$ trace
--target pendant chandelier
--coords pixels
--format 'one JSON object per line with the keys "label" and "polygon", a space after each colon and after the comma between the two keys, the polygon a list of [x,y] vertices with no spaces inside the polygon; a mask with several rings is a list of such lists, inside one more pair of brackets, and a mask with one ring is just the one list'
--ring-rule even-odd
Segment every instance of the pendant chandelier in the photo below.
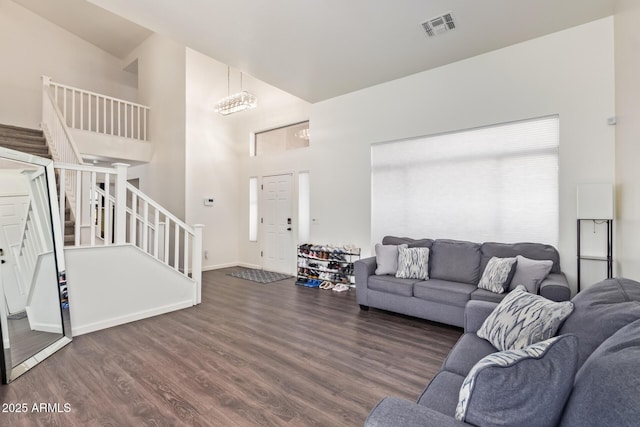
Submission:
{"label": "pendant chandelier", "polygon": [[215,107],[215,111],[220,114],[225,116],[234,113],[257,107],[257,100],[256,96],[242,89],[242,72],[240,72],[240,92],[230,95],[230,68],[228,65],[228,96],[218,101]]}

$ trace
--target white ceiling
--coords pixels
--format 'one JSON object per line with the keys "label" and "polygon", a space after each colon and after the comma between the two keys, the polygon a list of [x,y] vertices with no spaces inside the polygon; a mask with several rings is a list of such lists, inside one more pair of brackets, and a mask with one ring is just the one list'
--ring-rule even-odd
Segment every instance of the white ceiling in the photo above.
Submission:
{"label": "white ceiling", "polygon": [[[169,37],[268,83],[310,102],[319,101],[440,66],[614,14],[616,0],[271,0],[55,0],[14,0],[121,58],[140,40],[140,26]],[[458,29],[429,39],[420,28],[420,22],[449,11],[453,12]],[[91,6],[90,2],[137,23],[130,34],[121,20],[116,28],[110,28],[112,15]],[[127,39],[129,43],[114,40],[116,36]],[[67,17],[58,9],[66,9]]]}

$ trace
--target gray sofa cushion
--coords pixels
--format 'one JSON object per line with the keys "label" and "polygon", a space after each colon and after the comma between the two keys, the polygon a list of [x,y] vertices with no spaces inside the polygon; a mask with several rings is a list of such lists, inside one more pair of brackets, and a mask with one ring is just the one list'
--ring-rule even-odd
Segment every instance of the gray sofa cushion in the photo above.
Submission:
{"label": "gray sofa cushion", "polygon": [[436,279],[429,280],[415,283],[413,290],[413,295],[418,298],[460,307],[464,307],[470,298],[470,294],[477,288],[473,285]]}
{"label": "gray sofa cushion", "polygon": [[498,350],[490,344],[487,340],[480,338],[474,333],[465,333],[458,341],[448,355],[443,364],[442,369],[459,375],[466,376],[474,365],[481,359],[490,354],[497,352]]}
{"label": "gray sofa cushion", "polygon": [[506,293],[500,294],[495,293],[490,291],[478,288],[471,293],[470,298],[472,300],[476,300],[494,302],[499,303],[504,299],[507,294]]}
{"label": "gray sofa cushion", "polygon": [[560,419],[565,403],[572,388],[576,372],[577,346],[577,337],[570,335],[565,335],[537,343],[523,349],[495,353],[484,358],[477,363],[466,378],[461,388],[455,418],[460,421],[464,421],[473,425],[486,427],[511,426],[544,427],[556,425]]}
{"label": "gray sofa cushion", "polygon": [[430,277],[434,279],[438,279],[477,285],[479,281],[482,270],[480,268],[481,255],[480,244],[466,241],[444,240],[439,240],[433,241],[430,260]]}
{"label": "gray sofa cushion", "polygon": [[482,255],[481,268],[483,272],[485,267],[491,257],[513,257],[520,255],[536,260],[549,260],[553,261],[553,266],[550,273],[561,273],[560,264],[559,253],[553,246],[537,243],[515,243],[511,244],[505,243],[486,242],[482,244],[481,251]]}
{"label": "gray sofa cushion", "polygon": [[578,358],[578,366],[582,365],[590,354],[603,342],[621,328],[640,318],[640,283],[629,279],[608,279],[581,292],[572,299],[575,307],[573,312],[566,320],[560,329],[558,334],[575,334],[579,339]]}
{"label": "gray sofa cushion", "polygon": [[421,405],[416,404],[407,400],[394,397],[387,397],[378,403],[371,412],[365,422],[365,427],[388,427],[392,426],[413,427],[438,426],[439,427],[460,427],[469,426],[468,424],[459,422],[452,417],[443,414]]}
{"label": "gray sofa cushion", "polygon": [[417,402],[419,404],[430,408],[436,411],[452,417],[454,416],[457,403],[457,398],[461,387],[465,377],[460,375],[445,371],[440,371],[427,386],[422,393]]}
{"label": "gray sofa cushion", "polygon": [[385,245],[397,245],[406,244],[410,247],[424,247],[431,248],[433,243],[433,239],[414,239],[406,237],[385,236],[381,242]]}
{"label": "gray sofa cushion", "polygon": [[397,278],[394,276],[382,275],[380,276],[370,276],[368,280],[368,287],[369,289],[388,293],[396,295],[405,296],[409,297],[413,296],[413,287],[414,283],[419,282],[419,279],[407,279]]}
{"label": "gray sofa cushion", "polygon": [[598,347],[589,357],[579,371],[576,377],[572,393],[565,408],[561,426],[625,426],[638,425],[640,421],[640,405],[638,401],[638,393],[640,389],[640,319],[622,328]]}

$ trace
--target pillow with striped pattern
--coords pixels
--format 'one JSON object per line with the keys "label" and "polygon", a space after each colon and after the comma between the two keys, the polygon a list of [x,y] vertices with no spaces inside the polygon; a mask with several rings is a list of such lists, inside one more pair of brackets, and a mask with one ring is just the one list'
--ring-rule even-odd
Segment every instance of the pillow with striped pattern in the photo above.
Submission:
{"label": "pillow with striped pattern", "polygon": [[524,286],[520,285],[505,297],[485,320],[477,332],[477,336],[487,340],[500,351],[522,349],[532,344],[555,336],[560,325],[573,311],[574,306],[571,301],[555,302],[540,296],[531,294],[526,291]]}
{"label": "pillow with striped pattern", "polygon": [[399,253],[398,260],[398,268],[396,273],[396,277],[401,278],[409,278],[427,280],[429,279],[428,269],[429,257],[429,248],[423,247],[408,248],[399,246],[398,249]]}
{"label": "pillow with striped pattern", "polygon": [[504,293],[509,287],[512,278],[516,270],[517,260],[515,257],[509,258],[504,258],[492,257],[487,264],[477,287],[483,289],[499,294]]}

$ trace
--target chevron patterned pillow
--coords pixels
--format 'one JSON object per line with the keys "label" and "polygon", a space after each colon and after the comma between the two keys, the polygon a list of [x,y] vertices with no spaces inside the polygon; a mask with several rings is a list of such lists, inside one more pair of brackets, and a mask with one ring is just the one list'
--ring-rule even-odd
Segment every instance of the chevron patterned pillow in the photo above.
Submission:
{"label": "chevron patterned pillow", "polygon": [[408,248],[399,246],[398,248],[399,252],[398,261],[398,268],[396,273],[396,277],[401,278],[410,278],[428,280],[429,278],[428,271],[429,253],[429,249],[425,247]]}
{"label": "chevron patterned pillow", "polygon": [[487,264],[477,287],[483,289],[499,294],[504,293],[508,287],[515,272],[516,262],[516,258],[504,258],[492,257]]}
{"label": "chevron patterned pillow", "polygon": [[526,291],[524,286],[520,285],[505,297],[485,320],[477,332],[477,336],[487,340],[500,351],[522,349],[534,343],[553,337],[564,319],[570,315],[574,307],[573,303],[569,301],[563,302],[555,302],[540,296],[531,294]]}

